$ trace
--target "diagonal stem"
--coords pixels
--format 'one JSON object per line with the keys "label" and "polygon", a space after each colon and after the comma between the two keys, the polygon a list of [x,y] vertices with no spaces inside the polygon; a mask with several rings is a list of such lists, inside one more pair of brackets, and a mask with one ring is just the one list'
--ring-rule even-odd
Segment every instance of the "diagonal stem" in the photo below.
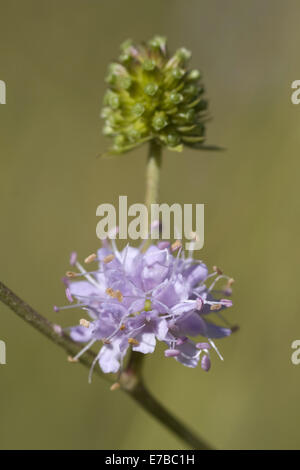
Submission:
{"label": "diagonal stem", "polygon": [[[67,335],[62,330],[59,326],[54,324],[34,310],[32,307],[25,302],[1,282],[0,283],[0,300],[5,304],[20,317],[44,335],[53,342],[62,348],[73,358],[82,348],[82,345],[75,342]],[[96,355],[90,350],[88,350],[77,360],[87,367],[90,368]],[[101,372],[100,368],[96,368],[96,373],[106,380],[112,382],[107,375]]]}
{"label": "diagonal stem", "polygon": [[198,450],[213,450],[205,441],[201,439],[180,421],[175,417],[151,394],[142,381],[140,381],[130,393],[131,397],[144,409],[151,415],[155,417],[176,435],[185,442],[187,443],[190,448]]}
{"label": "diagonal stem", "polygon": [[[179,437],[190,447],[196,449],[206,450],[210,449],[208,445],[194,434],[182,423],[169,412],[152,396],[143,383],[140,377],[136,373],[137,371],[133,368],[127,368],[127,370],[121,374],[120,379],[121,389],[125,392],[143,408],[171,431]],[[73,357],[81,350],[81,346],[75,342],[61,330],[59,326],[54,324],[40,314],[2,283],[0,281],[0,300],[24,320],[57,345],[63,349]],[[79,358],[79,362],[90,369],[91,366],[96,356],[92,351],[88,350]],[[111,383],[112,381],[107,374],[103,374],[99,367],[94,369],[96,374]]]}

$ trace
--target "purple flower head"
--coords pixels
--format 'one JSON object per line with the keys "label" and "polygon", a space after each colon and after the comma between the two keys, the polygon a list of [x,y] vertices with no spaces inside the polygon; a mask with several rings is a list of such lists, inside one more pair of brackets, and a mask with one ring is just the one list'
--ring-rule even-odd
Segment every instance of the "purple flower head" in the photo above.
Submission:
{"label": "purple flower head", "polygon": [[[213,349],[222,358],[213,340],[231,335],[232,329],[220,313],[232,305],[231,301],[224,298],[233,281],[216,268],[209,274],[207,266],[202,262],[185,255],[179,242],[172,245],[162,242],[151,246],[144,252],[140,249],[128,246],[121,251],[117,249],[114,239],[105,241],[97,253],[86,257],[85,264],[97,262],[98,266],[92,271],[86,270],[77,260],[76,255],[72,254],[71,264],[77,268],[78,272],[68,271],[64,280],[66,287],[66,295],[71,305],[59,308],[55,306],[55,311],[68,308],[79,307],[89,316],[89,320],[82,319],[79,325],[70,328],[71,339],[87,344],[74,359],[78,358],[97,341],[102,344],[93,366],[98,362],[104,373],[115,373],[122,369],[123,361],[129,348],[147,355],[154,352],[158,340],[166,343],[165,357],[173,358],[188,367],[195,367],[200,363],[203,370],[208,371],[211,365],[210,353]],[[224,321],[225,327],[214,323],[216,318]]]}

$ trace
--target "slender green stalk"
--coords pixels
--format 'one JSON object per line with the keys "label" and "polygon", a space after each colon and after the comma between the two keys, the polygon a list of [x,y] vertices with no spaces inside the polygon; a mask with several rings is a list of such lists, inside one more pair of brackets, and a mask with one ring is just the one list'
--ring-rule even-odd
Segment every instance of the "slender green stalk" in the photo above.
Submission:
{"label": "slender green stalk", "polygon": [[146,189],[145,202],[148,212],[149,216],[149,220],[151,220],[151,205],[157,203],[158,203],[160,174],[161,162],[162,149],[161,145],[154,140],[151,140],[149,144],[149,150],[146,169]]}
{"label": "slender green stalk", "polygon": [[[5,304],[19,316],[53,342],[65,350],[71,358],[75,357],[77,353],[81,350],[83,346],[73,341],[69,336],[65,334],[59,326],[54,324],[37,312],[1,282],[0,283],[0,300]],[[87,350],[77,361],[90,368],[96,355],[90,350]],[[104,379],[112,383],[112,380],[105,374],[101,372],[100,368],[95,368],[95,372]]]}
{"label": "slender green stalk", "polygon": [[189,429],[175,417],[166,410],[148,390],[141,380],[133,389],[130,393],[131,397],[143,408],[149,413],[160,421],[164,423],[164,425],[185,442],[193,449],[200,450],[212,450],[212,448]]}

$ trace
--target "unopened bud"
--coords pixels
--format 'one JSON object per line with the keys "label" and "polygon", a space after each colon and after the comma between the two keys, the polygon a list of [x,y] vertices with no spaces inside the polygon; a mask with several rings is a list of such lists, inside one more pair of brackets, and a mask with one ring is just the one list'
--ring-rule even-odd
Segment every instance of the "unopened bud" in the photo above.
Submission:
{"label": "unopened bud", "polygon": [[166,349],[164,353],[165,357],[176,357],[180,354],[180,350],[174,349]]}
{"label": "unopened bud", "polygon": [[204,355],[201,360],[201,367],[204,371],[208,372],[210,370],[211,364],[210,357],[208,355]]}

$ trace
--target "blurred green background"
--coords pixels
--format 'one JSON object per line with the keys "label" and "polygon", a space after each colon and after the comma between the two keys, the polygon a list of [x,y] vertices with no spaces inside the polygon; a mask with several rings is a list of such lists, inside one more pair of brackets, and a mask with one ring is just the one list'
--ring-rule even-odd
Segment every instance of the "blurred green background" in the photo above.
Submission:
{"label": "blurred green background", "polygon": [[[96,207],[103,202],[117,202],[119,194],[127,194],[130,203],[143,201],[146,147],[118,159],[104,160],[95,157],[109,144],[101,135],[100,110],[107,64],[119,54],[119,43],[129,37],[138,41],[160,34],[168,36],[171,51],[182,45],[193,51],[192,65],[203,71],[213,119],[208,126],[208,143],[223,145],[228,151],[216,154],[186,150],[181,154],[165,152],[162,173],[161,200],[165,202],[206,203],[205,246],[200,255],[210,266],[217,264],[236,279],[234,290],[234,308],[227,315],[242,327],[239,333],[218,343],[225,359],[223,364],[215,355],[210,373],[186,368],[159,353],[147,358],[145,376],[152,391],[176,414],[218,448],[300,448],[300,367],[291,364],[291,341],[300,338],[300,318],[298,294],[299,189],[300,107],[291,104],[291,81],[299,79],[300,1],[178,0],[151,1],[127,0],[0,0],[0,78],[7,83],[7,104],[0,106],[0,203],[1,207],[0,258],[1,280],[53,321],[68,325],[76,323],[80,315],[71,311],[55,315],[51,306],[66,303],[60,278],[68,267],[69,252],[76,249],[82,257],[97,249],[99,242],[96,237]],[[95,377],[92,385],[88,385],[86,368],[67,363],[64,353],[0,304],[0,338],[7,343],[7,365],[0,367],[0,448],[5,449],[23,448],[116,449],[182,449],[184,445],[120,392],[110,392],[107,383]]]}

